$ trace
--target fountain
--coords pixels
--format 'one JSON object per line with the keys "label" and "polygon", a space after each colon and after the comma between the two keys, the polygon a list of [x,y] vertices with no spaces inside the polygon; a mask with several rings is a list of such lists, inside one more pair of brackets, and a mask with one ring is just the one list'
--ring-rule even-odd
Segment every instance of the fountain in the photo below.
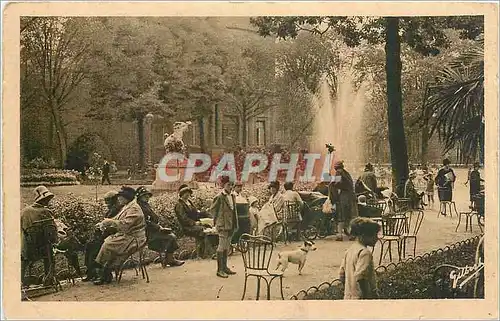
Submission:
{"label": "fountain", "polygon": [[338,86],[336,99],[332,100],[328,82],[324,78],[321,82],[319,92],[317,96],[313,98],[312,107],[316,116],[314,123],[313,135],[310,141],[310,152],[322,154],[322,158],[314,170],[314,176],[320,181],[324,162],[328,160],[325,144],[330,143],[334,144],[335,150],[330,168],[333,172],[333,162],[337,160],[343,160],[347,170],[353,174],[357,172],[359,165],[364,162],[364,151],[362,130],[363,120],[363,114],[366,96],[365,95],[366,91],[363,84],[357,91],[354,87],[352,77],[349,73],[345,73],[342,77]]}

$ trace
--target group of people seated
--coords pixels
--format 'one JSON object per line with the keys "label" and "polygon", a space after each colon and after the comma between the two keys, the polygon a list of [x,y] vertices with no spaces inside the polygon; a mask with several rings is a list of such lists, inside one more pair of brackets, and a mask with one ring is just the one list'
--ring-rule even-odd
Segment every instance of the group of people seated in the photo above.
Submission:
{"label": "group of people seated", "polygon": [[[82,276],[79,265],[77,252],[82,249],[85,253],[85,264],[87,271],[83,281],[93,281],[97,285],[112,282],[112,271],[120,267],[127,258],[145,245],[151,250],[159,253],[159,260],[164,267],[169,266],[176,267],[185,263],[174,258],[174,252],[179,248],[176,237],[171,228],[161,226],[159,216],[154,212],[149,203],[152,193],[142,186],[136,189],[124,186],[118,191],[110,191],[103,196],[107,209],[103,220],[95,226],[91,237],[84,245],[80,244],[78,239],[72,236],[68,230],[61,232],[60,225],[65,226],[60,220],[54,219],[53,215],[48,206],[54,195],[44,186],[35,187],[35,203],[22,210],[21,217],[22,251],[21,255],[23,284],[27,286],[25,277],[27,268],[35,261],[43,258],[45,275],[50,276],[53,272],[54,250],[64,252],[78,275]],[[199,212],[189,199],[193,191],[184,185],[179,188],[179,199],[174,211],[185,233],[196,238],[202,237],[205,227],[200,222],[200,218],[207,217],[208,213]]]}

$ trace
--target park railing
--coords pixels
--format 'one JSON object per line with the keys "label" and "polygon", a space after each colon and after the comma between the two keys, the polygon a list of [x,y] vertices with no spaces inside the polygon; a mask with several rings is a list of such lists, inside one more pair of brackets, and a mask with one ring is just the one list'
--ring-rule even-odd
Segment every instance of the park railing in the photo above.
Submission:
{"label": "park railing", "polygon": [[[420,256],[411,257],[401,262],[378,266],[376,270],[378,293],[380,299],[428,299],[437,298],[437,287],[443,281],[440,279],[435,279],[435,269],[441,266],[449,264],[455,266],[461,267],[474,265],[476,250],[481,236],[476,236],[424,254]],[[334,279],[333,281],[320,283],[318,286],[312,286],[307,289],[300,291],[289,299],[294,300],[342,300],[344,293],[343,285],[339,279]],[[453,298],[472,298],[473,294],[474,286],[467,286],[458,293],[454,293]]]}

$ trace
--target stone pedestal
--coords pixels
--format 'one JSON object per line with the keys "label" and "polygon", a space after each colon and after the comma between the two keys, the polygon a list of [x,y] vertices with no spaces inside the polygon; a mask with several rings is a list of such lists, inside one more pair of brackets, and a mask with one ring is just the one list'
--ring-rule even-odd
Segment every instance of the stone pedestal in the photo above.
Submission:
{"label": "stone pedestal", "polygon": [[[155,173],[156,173],[156,178],[152,185],[152,191],[164,191],[177,192],[181,184],[187,184],[190,188],[194,189],[198,189],[198,183],[195,181],[190,181],[188,182],[184,181],[185,172],[187,168],[186,162],[182,163],[179,163],[171,165],[165,166],[157,165]],[[178,175],[178,180],[170,182],[161,179],[159,173],[161,171],[165,172],[168,176],[174,176]]]}

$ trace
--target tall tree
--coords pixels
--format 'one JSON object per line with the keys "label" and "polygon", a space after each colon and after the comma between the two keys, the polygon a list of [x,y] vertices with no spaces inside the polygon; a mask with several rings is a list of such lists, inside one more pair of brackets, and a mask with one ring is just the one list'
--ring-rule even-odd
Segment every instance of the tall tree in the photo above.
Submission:
{"label": "tall tree", "polygon": [[144,127],[147,114],[154,115],[168,116],[172,114],[171,110],[159,99],[160,79],[154,71],[154,59],[156,47],[156,40],[155,35],[165,31],[161,26],[153,26],[146,20],[138,18],[96,18],[101,27],[99,33],[96,37],[92,52],[93,58],[92,89],[92,103],[86,116],[98,119],[114,119],[132,121],[137,124],[137,130],[139,165],[141,169],[145,169],[145,146]]}
{"label": "tall tree", "polygon": [[202,31],[204,25],[200,19],[200,25],[193,23],[187,23],[181,20],[175,27],[171,27],[175,49],[171,50],[159,45],[155,59],[156,70],[161,80],[160,96],[163,102],[169,106],[178,117],[195,120],[198,124],[200,144],[203,153],[206,148],[206,139],[204,129],[205,118],[212,113],[212,106],[224,100],[226,83],[222,80],[223,66],[227,63],[215,32],[208,27]]}
{"label": "tall tree", "polygon": [[[370,17],[258,17],[251,19],[252,23],[259,27],[261,35],[266,36],[273,34],[281,38],[296,37],[300,31],[306,31],[321,35],[331,29],[340,34],[347,45],[352,46],[357,46],[366,40],[369,44],[385,43],[386,59],[387,106],[389,137],[394,188],[408,179],[408,159],[402,108],[401,81],[401,60],[400,56],[401,42],[405,42],[411,47],[420,52],[427,55],[440,53],[436,48],[446,44],[447,40],[443,30],[445,25],[466,30],[462,36],[476,37],[482,26],[482,17],[475,17],[466,21],[457,17],[384,17],[380,18]],[[396,189],[399,193],[402,189]]]}
{"label": "tall tree", "polygon": [[258,44],[251,42],[247,46],[239,48],[232,52],[223,76],[227,86],[226,91],[226,99],[227,105],[232,106],[231,110],[236,112],[242,127],[242,147],[247,147],[248,125],[248,121],[265,113],[272,108],[276,106],[275,93],[275,58],[273,48],[264,44]]}
{"label": "tall tree", "polygon": [[[38,106],[40,112],[47,111],[51,117],[51,124],[56,134],[59,154],[58,161],[62,168],[65,164],[67,149],[67,139],[64,116],[68,104],[77,88],[88,74],[89,68],[88,50],[90,46],[90,39],[88,35],[93,32],[93,26],[86,18],[46,17],[23,17],[21,33],[21,63],[24,73],[21,78],[21,108],[28,107],[39,94],[43,100]],[[36,88],[36,94],[32,89]]]}

